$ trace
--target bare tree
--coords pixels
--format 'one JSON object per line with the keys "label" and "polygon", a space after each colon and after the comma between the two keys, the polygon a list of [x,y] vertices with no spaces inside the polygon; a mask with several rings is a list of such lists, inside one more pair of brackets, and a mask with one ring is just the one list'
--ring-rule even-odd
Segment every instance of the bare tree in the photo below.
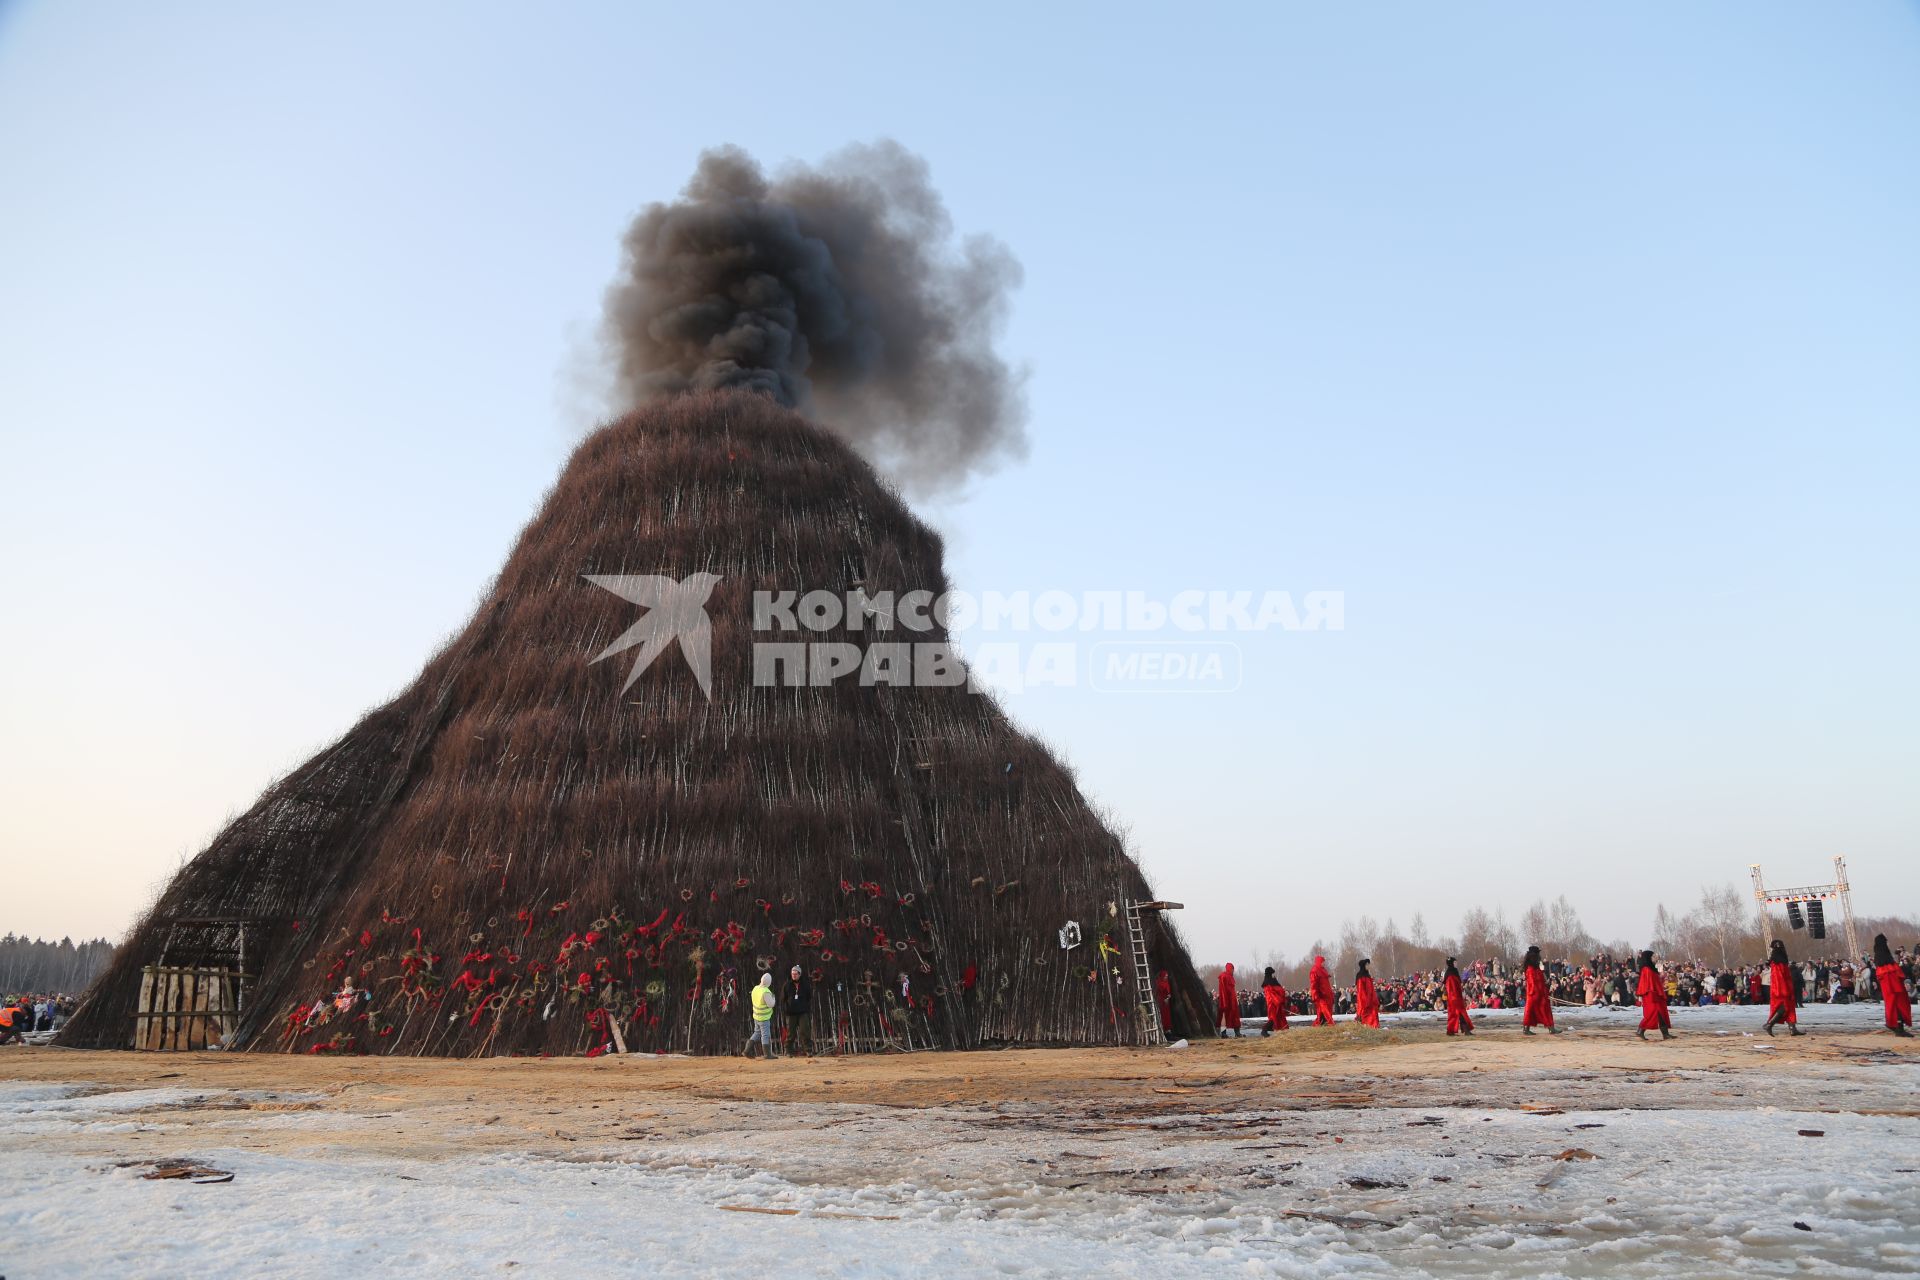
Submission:
{"label": "bare tree", "polygon": [[1356,965],[1359,959],[1370,955],[1380,937],[1380,928],[1373,918],[1363,915],[1356,921],[1343,922],[1340,933],[1337,952],[1329,955],[1330,963],[1334,964],[1337,972],[1344,972]]}
{"label": "bare tree", "polygon": [[1497,955],[1510,962],[1516,959],[1524,948],[1512,927],[1507,923],[1503,906],[1496,906],[1493,919],[1493,928],[1490,941]]}
{"label": "bare tree", "polygon": [[1675,953],[1678,948],[1679,924],[1663,904],[1657,905],[1652,927],[1652,933],[1648,944],[1649,948],[1662,955]]}
{"label": "bare tree", "polygon": [[1557,897],[1548,909],[1548,935],[1555,950],[1562,956],[1571,957],[1589,955],[1597,942],[1585,930],[1576,910],[1564,894]]}
{"label": "bare tree", "polygon": [[1516,953],[1513,930],[1506,923],[1503,910],[1490,915],[1482,908],[1474,907],[1461,918],[1459,944],[1453,953],[1465,960],[1475,960],[1497,958],[1509,962]]}
{"label": "bare tree", "polygon": [[1747,935],[1757,933],[1757,924],[1750,910],[1750,901],[1734,884],[1728,883],[1718,887],[1703,887],[1701,902],[1697,912],[1702,931],[1717,949],[1721,966],[1729,966],[1740,952]]}
{"label": "bare tree", "polygon": [[1518,923],[1522,941],[1528,945],[1540,945],[1544,951],[1552,951],[1552,934],[1549,914],[1544,901],[1537,900],[1524,911]]}
{"label": "bare tree", "polygon": [[1421,948],[1430,947],[1432,943],[1427,926],[1421,913],[1416,912],[1409,927],[1408,940],[1414,947]]}

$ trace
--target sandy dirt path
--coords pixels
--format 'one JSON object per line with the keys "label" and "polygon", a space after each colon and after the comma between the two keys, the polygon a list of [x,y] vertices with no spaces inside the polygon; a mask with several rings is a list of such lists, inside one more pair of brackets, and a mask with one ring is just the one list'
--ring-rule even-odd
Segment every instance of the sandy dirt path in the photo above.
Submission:
{"label": "sandy dirt path", "polygon": [[1683,1035],[1668,1043],[1642,1042],[1620,1030],[1582,1031],[1551,1038],[1491,1027],[1464,1041],[1430,1028],[1371,1031],[1344,1024],[1331,1028],[1297,1028],[1273,1037],[1199,1041],[1186,1050],[1044,1049],[761,1060],[639,1056],[584,1058],[464,1060],[208,1053],[164,1055],[11,1048],[0,1052],[0,1081],[64,1083],[109,1090],[180,1088],[289,1092],[322,1096],[328,1109],[393,1115],[406,1130],[409,1112],[424,1123],[404,1140],[413,1153],[496,1145],[489,1136],[462,1137],[458,1120],[506,1125],[501,1141],[523,1142],[528,1128],[600,1130],[631,1111],[672,1101],[854,1104],[866,1106],[1014,1109],[1023,1114],[1229,1114],[1246,1111],[1461,1105],[1497,1109],[1590,1106],[1729,1108],[1776,1105],[1815,1110],[1867,1105],[1868,1110],[1920,1116],[1920,1099],[1860,1098],[1862,1065],[1920,1058],[1914,1043],[1863,1031],[1763,1041],[1739,1035]]}

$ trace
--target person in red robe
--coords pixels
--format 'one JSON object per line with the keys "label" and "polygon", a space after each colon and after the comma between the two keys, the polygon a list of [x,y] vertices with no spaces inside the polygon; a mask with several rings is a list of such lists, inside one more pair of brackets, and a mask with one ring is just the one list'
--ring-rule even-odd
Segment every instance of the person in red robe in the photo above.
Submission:
{"label": "person in red robe", "polygon": [[1656,968],[1651,950],[1640,952],[1640,970],[1636,992],[1641,1010],[1641,1018],[1637,1034],[1644,1041],[1649,1030],[1658,1030],[1663,1040],[1672,1038],[1664,980]]}
{"label": "person in red robe", "polygon": [[1792,1036],[1804,1034],[1797,1029],[1797,1001],[1795,977],[1782,941],[1777,939],[1772,942],[1769,955],[1769,1015],[1766,1025],[1767,1034],[1773,1035],[1775,1026],[1783,1022],[1788,1025]]}
{"label": "person in red robe", "polygon": [[1444,988],[1448,1035],[1464,1034],[1470,1036],[1474,1031],[1474,1025],[1469,1015],[1461,978],[1456,966],[1454,957],[1447,957],[1444,974]]}
{"label": "person in red robe", "polygon": [[1874,940],[1873,956],[1876,978],[1884,1003],[1886,1027],[1897,1036],[1911,1037],[1912,1012],[1910,999],[1906,991],[1904,975],[1894,958],[1884,934],[1877,934]]}
{"label": "person in red robe", "polygon": [[1524,959],[1524,981],[1525,991],[1522,1023],[1524,1035],[1532,1035],[1534,1025],[1545,1026],[1551,1034],[1559,1034],[1559,1030],[1554,1024],[1548,982],[1542,966],[1540,947],[1534,945],[1529,947]]}
{"label": "person in red robe", "polygon": [[1163,969],[1157,977],[1154,990],[1158,1014],[1163,1032],[1171,1035],[1172,1027],[1170,1006],[1171,1000],[1171,988],[1169,975]]}
{"label": "person in red robe", "polygon": [[1314,1009],[1314,1026],[1332,1025],[1335,994],[1330,975],[1327,970],[1324,956],[1316,956],[1311,967],[1309,977],[1309,993]]}
{"label": "person in red robe", "polygon": [[1380,1004],[1375,984],[1369,972],[1370,958],[1364,958],[1359,961],[1356,977],[1354,1001],[1357,1021],[1364,1025],[1376,1028],[1380,1026]]}
{"label": "person in red robe", "polygon": [[1224,966],[1218,981],[1218,1011],[1220,1036],[1225,1037],[1230,1030],[1237,1039],[1240,1033],[1241,1020],[1233,965],[1229,963]]}
{"label": "person in red robe", "polygon": [[1273,968],[1269,966],[1264,971],[1262,991],[1267,1011],[1268,1026],[1263,1035],[1270,1034],[1272,1030],[1287,1030],[1286,1005],[1287,993],[1278,980]]}

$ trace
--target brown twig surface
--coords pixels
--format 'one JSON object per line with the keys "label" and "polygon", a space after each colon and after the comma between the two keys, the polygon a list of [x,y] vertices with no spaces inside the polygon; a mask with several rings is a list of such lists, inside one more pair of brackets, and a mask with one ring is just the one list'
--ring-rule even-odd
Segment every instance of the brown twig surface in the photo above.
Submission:
{"label": "brown twig surface", "polygon": [[[1044,745],[1017,730],[990,696],[960,687],[867,687],[850,677],[816,688],[755,684],[755,640],[944,643],[945,630],[876,632],[872,618],[828,632],[761,633],[753,630],[753,592],[945,592],[941,542],[846,444],[760,396],[732,393],[680,397],[619,420],[583,442],[472,617],[403,692],[272,787],[172,880],[62,1036],[69,1047],[126,1046],[144,965],[234,965],[244,927],[248,982],[238,1047],[269,1050],[455,1056],[578,1053],[611,1040],[610,1019],[632,1050],[735,1053],[747,1034],[746,996],[761,972],[800,964],[814,976],[814,1037],[856,1052],[1017,1043],[1126,1044],[1139,1040],[1126,961],[1099,953],[1103,930],[1125,947],[1116,905],[1153,894],[1123,844]],[[589,574],[719,575],[710,597],[712,698],[677,650],[666,651],[624,692],[632,654],[590,661],[641,617],[643,609],[586,580]],[[1171,974],[1176,1035],[1211,1029],[1208,997],[1172,928],[1151,925],[1153,970]],[[1063,952],[1055,933],[1068,918],[1084,922],[1086,943]],[[323,1004],[349,980],[368,996],[338,1012]]]}

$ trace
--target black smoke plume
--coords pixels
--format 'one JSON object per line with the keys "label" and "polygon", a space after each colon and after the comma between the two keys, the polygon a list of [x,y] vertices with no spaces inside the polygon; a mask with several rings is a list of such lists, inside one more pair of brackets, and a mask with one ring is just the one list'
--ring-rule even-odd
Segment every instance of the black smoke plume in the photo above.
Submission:
{"label": "black smoke plume", "polygon": [[733,387],[762,391],[844,435],[909,487],[938,490],[1025,448],[1023,380],[993,347],[1022,270],[1005,246],[988,237],[968,237],[955,248],[951,221],[922,159],[892,141],[847,148],[816,167],[792,165],[770,179],[750,156],[733,146],[707,151],[679,199],[644,208],[625,235],[623,269],[606,298],[605,323],[620,398],[631,406],[693,390]]}

